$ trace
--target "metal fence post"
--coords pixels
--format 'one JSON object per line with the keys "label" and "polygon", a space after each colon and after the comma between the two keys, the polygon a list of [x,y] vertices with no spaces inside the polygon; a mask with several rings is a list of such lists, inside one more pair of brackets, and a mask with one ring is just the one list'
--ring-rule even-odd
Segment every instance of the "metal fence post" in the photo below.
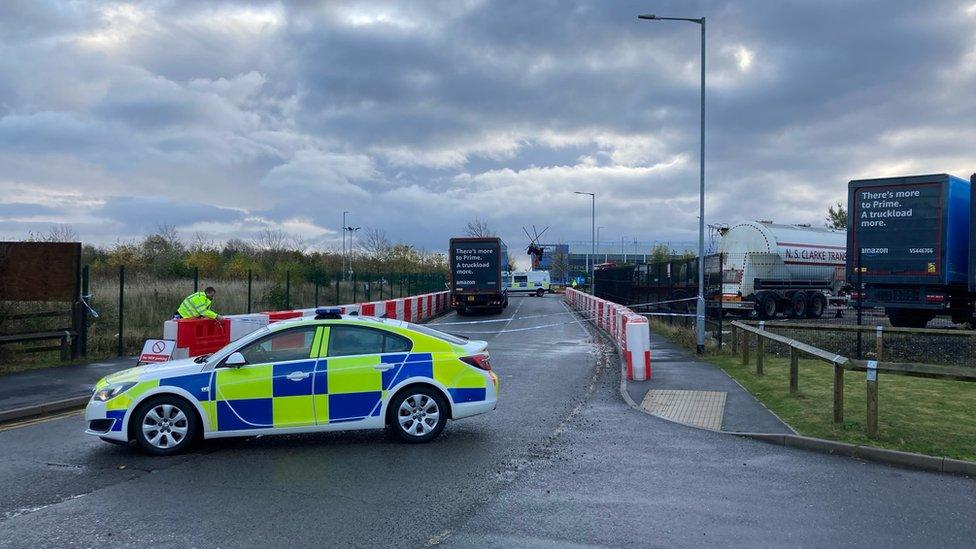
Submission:
{"label": "metal fence post", "polygon": [[290,293],[291,288],[290,277],[290,270],[286,270],[286,275],[285,300],[285,308],[286,310],[291,308]]}
{"label": "metal fence post", "polygon": [[89,314],[88,306],[90,287],[90,269],[87,264],[82,271],[82,287],[81,294],[82,306],[79,330],[79,353],[81,357],[87,357],[88,314]]}
{"label": "metal fence post", "polygon": [[335,288],[335,305],[340,305],[340,283],[341,271],[336,271]]}
{"label": "metal fence post", "polygon": [[252,310],[252,269],[248,269],[247,278],[247,302],[246,311],[249,315]]}
{"label": "metal fence post", "polygon": [[124,329],[124,287],[125,269],[124,265],[119,265],[119,295],[118,330],[118,338],[117,353],[118,357],[124,357]]}
{"label": "metal fence post", "polygon": [[194,287],[193,289],[194,293],[195,293],[199,291],[199,268],[198,266],[194,266],[193,277],[193,281]]}

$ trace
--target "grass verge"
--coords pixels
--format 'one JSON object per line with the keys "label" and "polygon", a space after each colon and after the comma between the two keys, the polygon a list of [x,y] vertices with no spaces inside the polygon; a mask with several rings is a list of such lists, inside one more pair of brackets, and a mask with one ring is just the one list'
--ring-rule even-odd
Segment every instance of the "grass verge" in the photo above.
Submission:
{"label": "grass verge", "polygon": [[[879,437],[872,439],[866,435],[866,380],[863,372],[844,372],[844,423],[833,423],[832,367],[824,362],[808,359],[799,361],[799,392],[794,395],[789,395],[789,359],[766,353],[763,376],[755,374],[755,352],[753,348],[749,365],[741,365],[739,357],[717,352],[708,353],[706,359],[724,370],[770,409],[802,435],[845,442],[971,461],[976,461],[976,384],[972,383],[879,374],[878,397]],[[680,343],[686,338],[655,328],[659,333]]]}

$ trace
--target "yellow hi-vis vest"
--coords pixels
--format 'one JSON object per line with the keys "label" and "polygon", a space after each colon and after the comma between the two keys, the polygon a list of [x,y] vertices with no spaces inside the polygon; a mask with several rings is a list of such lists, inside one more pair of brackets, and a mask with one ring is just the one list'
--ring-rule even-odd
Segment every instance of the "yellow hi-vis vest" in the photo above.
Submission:
{"label": "yellow hi-vis vest", "polygon": [[218,315],[210,309],[212,302],[203,291],[192,294],[186,297],[180,305],[178,309],[179,315],[183,318],[194,318],[205,317],[211,319],[215,319]]}

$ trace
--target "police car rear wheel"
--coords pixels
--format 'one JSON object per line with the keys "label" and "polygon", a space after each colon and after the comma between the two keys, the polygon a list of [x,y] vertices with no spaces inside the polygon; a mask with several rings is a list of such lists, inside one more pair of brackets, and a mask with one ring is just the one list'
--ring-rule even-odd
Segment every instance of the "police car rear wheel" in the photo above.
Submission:
{"label": "police car rear wheel", "polygon": [[394,434],[403,441],[414,443],[427,442],[438,436],[445,426],[447,419],[447,408],[441,396],[431,389],[419,387],[415,389],[409,389],[399,394],[391,404],[390,410],[392,411],[389,426]]}
{"label": "police car rear wheel", "polygon": [[137,422],[134,428],[136,440],[145,451],[154,455],[170,455],[178,453],[186,449],[196,437],[197,422],[195,412],[187,402],[177,397],[162,396],[151,399],[140,406],[133,418]]}

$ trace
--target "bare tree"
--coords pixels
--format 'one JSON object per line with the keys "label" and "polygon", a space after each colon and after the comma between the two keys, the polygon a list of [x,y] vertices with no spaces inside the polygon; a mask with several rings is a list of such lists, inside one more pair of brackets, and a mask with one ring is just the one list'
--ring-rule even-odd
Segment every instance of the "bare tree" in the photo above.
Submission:
{"label": "bare tree", "polygon": [[265,228],[259,236],[255,240],[255,246],[263,250],[276,254],[285,252],[288,248],[288,244],[290,239],[288,234],[279,229]]}
{"label": "bare tree", "polygon": [[175,226],[171,224],[161,223],[157,225],[155,234],[159,236],[162,241],[168,244],[173,248],[181,248],[183,244],[182,240]]}
{"label": "bare tree", "polygon": [[489,226],[486,221],[480,218],[477,218],[472,221],[467,221],[465,228],[465,234],[470,237],[493,237],[497,235]]}
{"label": "bare tree", "polygon": [[39,234],[29,231],[24,240],[28,242],[78,242],[77,234],[71,226],[67,224],[57,224],[51,226],[47,233]]}
{"label": "bare tree", "polygon": [[384,258],[389,255],[390,251],[394,246],[383,230],[371,227],[367,227],[360,244],[361,247],[367,255],[377,258]]}

